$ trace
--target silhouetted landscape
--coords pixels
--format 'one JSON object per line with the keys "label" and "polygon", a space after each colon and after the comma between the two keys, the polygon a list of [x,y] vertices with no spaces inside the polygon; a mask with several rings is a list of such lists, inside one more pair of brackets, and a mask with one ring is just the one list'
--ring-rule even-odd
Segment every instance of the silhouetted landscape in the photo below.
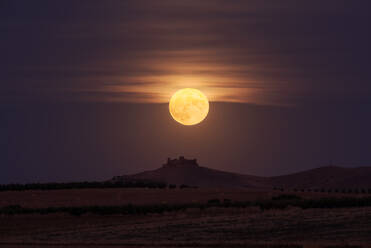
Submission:
{"label": "silhouetted landscape", "polygon": [[[179,159],[170,159],[158,169],[131,175],[115,176],[111,180],[100,182],[53,183],[41,184],[20,184],[0,185],[0,218],[3,224],[0,228],[0,246],[5,247],[61,246],[76,247],[109,247],[113,246],[134,247],[258,247],[297,248],[304,247],[367,247],[370,241],[371,220],[365,217],[371,214],[371,176],[369,167],[357,168],[345,168],[330,166],[278,177],[258,177],[215,170],[200,166],[195,159],[190,160],[180,156]],[[70,232],[72,226],[78,226],[78,232]]]}
{"label": "silhouetted landscape", "polygon": [[368,191],[371,187],[371,167],[345,168],[334,166],[327,166],[297,173],[287,175],[272,177],[262,177],[226,172],[199,166],[195,160],[188,160],[181,156],[179,159],[170,160],[160,168],[155,170],[149,171],[127,176],[116,177],[112,179],[112,182],[128,182],[138,180],[144,180],[176,185],[184,185],[200,187],[239,187],[253,189],[268,189],[277,188],[303,190],[309,191],[313,190],[329,190],[340,191],[349,190]]}

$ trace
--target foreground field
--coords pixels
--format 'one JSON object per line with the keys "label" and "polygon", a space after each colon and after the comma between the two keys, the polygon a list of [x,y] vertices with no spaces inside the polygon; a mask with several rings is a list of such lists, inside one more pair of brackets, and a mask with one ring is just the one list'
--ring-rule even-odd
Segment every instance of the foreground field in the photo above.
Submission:
{"label": "foreground field", "polygon": [[13,244],[20,248],[22,243],[38,245],[47,244],[75,244],[79,247],[88,246],[92,244],[118,245],[127,246],[138,244],[149,247],[160,246],[175,246],[184,245],[185,247],[204,246],[211,243],[221,243],[227,247],[231,244],[262,243],[285,244],[303,244],[307,247],[314,247],[319,244],[358,244],[368,248],[367,244],[371,244],[371,208],[339,209],[334,210],[312,209],[303,210],[299,209],[273,210],[263,212],[256,208],[236,209],[223,209],[216,208],[205,210],[197,210],[157,215],[131,216],[89,216],[75,217],[67,215],[4,216],[0,218],[0,247]]}
{"label": "foreground field", "polygon": [[[88,213],[78,217],[66,213],[48,214],[44,215],[34,214],[0,215],[0,247],[71,247],[193,247],[241,247],[264,248],[300,248],[345,247],[350,248],[371,247],[371,207],[335,208],[315,208],[305,209],[294,207],[288,207],[284,209],[264,210],[258,207],[252,207],[238,208],[234,207],[222,208],[216,205],[205,209],[191,208],[178,211],[153,214],[99,215]],[[2,192],[0,200],[1,206],[16,204],[26,207],[38,207],[79,206],[98,205],[103,206],[125,204],[157,204],[165,202],[169,204],[177,204],[195,202],[204,203],[211,199],[230,199],[234,201],[244,201],[267,200],[279,193],[273,192],[255,192],[243,190],[199,189],[176,190],[114,189],[96,190]],[[318,199],[329,194],[300,194],[303,199]]]}

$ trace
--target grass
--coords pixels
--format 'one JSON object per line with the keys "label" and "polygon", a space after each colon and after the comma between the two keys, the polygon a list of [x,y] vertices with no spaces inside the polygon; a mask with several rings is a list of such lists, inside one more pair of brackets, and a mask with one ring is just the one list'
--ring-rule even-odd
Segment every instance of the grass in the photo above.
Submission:
{"label": "grass", "polygon": [[[185,248],[196,247],[218,247],[222,248],[226,247],[231,248],[303,248],[303,245],[295,244],[242,244],[234,243],[230,244],[224,243],[201,244],[194,242],[189,243],[180,244],[174,244],[158,243],[160,244],[151,243],[150,245],[146,243],[138,243],[134,244],[130,243],[106,244],[99,244],[99,246],[106,247],[165,247],[181,247]],[[86,247],[95,246],[95,244],[89,244],[91,243],[86,244],[82,243],[73,244],[61,243],[50,243],[28,242],[16,243],[0,242],[0,245],[9,245],[13,246],[17,245],[17,247],[33,246],[38,247],[36,246],[61,247],[75,245],[81,247]],[[338,247],[330,247],[333,248],[338,248]],[[359,246],[354,248],[360,248]],[[352,246],[348,248],[353,248]],[[339,248],[343,248],[344,247],[339,247]]]}
{"label": "grass", "polygon": [[362,248],[362,246],[356,245],[336,245],[332,246],[325,246],[322,248]]}

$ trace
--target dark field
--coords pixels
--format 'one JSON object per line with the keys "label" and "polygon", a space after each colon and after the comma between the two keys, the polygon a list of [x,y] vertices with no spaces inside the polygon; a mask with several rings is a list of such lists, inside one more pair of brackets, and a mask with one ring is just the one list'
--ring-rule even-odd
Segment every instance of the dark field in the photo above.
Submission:
{"label": "dark field", "polygon": [[189,203],[206,202],[210,199],[230,199],[242,201],[248,200],[265,199],[272,197],[274,195],[279,195],[279,192],[261,192],[233,189],[151,189],[133,188],[131,189],[83,189],[40,191],[12,191],[0,192],[0,206],[15,205],[20,205],[24,207],[79,206],[100,205],[107,205],[136,204],[155,204],[168,203],[172,204],[179,203]]}
{"label": "dark field", "polygon": [[[319,193],[295,193],[299,198],[281,197],[283,192],[257,192],[245,190],[197,189],[86,189],[80,190],[0,192],[0,206],[18,205],[23,208],[31,208],[99,206],[121,206],[127,204],[138,206],[196,204],[208,207],[202,208],[185,208],[180,210],[155,213],[110,214],[106,215],[87,213],[77,216],[66,213],[40,214],[18,214],[14,215],[4,214],[0,215],[0,247],[195,247],[299,247],[317,248],[326,247],[371,247],[371,207],[367,206],[361,207],[353,206],[345,208],[304,208],[290,206],[287,202],[311,201],[318,202],[324,197],[337,200],[350,195]],[[258,206],[226,207],[224,198],[227,202],[285,202],[285,207],[281,209],[263,209]],[[367,199],[368,195],[354,195],[358,200]]]}
{"label": "dark field", "polygon": [[368,194],[353,194],[331,193],[311,193],[271,191],[256,191],[240,189],[206,189],[202,188],[194,189],[190,188],[182,189],[156,189],[132,188],[130,189],[82,189],[60,190],[53,190],[47,191],[43,190],[27,191],[10,191],[0,192],[0,207],[11,205],[20,205],[23,207],[30,207],[34,208],[45,207],[68,206],[111,205],[134,204],[142,205],[145,204],[158,204],[167,203],[171,204],[188,203],[201,203],[206,202],[211,199],[230,199],[236,201],[251,201],[267,199],[284,194],[296,194],[303,198],[312,199],[317,199],[325,197],[337,198],[348,197],[358,197],[371,196]]}

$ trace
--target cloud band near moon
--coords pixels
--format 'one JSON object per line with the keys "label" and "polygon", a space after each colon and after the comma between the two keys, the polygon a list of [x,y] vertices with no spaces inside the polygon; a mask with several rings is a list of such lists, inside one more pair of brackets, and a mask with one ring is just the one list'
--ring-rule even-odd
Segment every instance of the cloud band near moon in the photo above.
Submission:
{"label": "cloud band near moon", "polygon": [[201,89],[213,102],[233,102],[275,105],[295,105],[308,102],[317,102],[323,99],[344,99],[348,101],[367,100],[371,76],[367,61],[370,55],[370,34],[367,30],[370,22],[369,5],[367,1],[352,2],[348,1],[309,1],[299,5],[294,1],[277,2],[243,1],[145,1],[111,1],[103,5],[97,1],[82,1],[78,4],[71,0],[55,3],[36,1],[2,1],[0,13],[2,38],[1,43],[1,72],[2,90],[0,94],[1,101],[59,101],[128,102],[151,103],[166,102],[177,89],[189,87]]}

